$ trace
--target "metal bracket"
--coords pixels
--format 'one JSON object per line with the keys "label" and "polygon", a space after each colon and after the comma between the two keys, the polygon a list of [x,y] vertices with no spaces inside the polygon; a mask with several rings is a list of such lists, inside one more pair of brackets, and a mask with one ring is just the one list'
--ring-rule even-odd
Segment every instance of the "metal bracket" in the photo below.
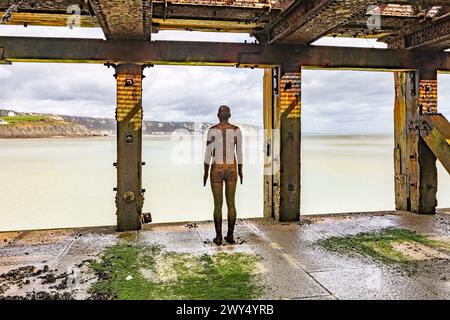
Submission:
{"label": "metal bracket", "polygon": [[103,66],[106,66],[108,68],[113,67],[115,70],[117,66],[118,65],[113,63],[107,62],[103,64],[105,65]]}

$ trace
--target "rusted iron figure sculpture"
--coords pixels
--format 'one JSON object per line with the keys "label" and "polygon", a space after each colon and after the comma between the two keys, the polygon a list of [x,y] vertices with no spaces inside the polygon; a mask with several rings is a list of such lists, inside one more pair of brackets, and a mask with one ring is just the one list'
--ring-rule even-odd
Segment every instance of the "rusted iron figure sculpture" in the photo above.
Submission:
{"label": "rusted iron figure sculpture", "polygon": [[240,128],[228,122],[231,115],[229,106],[221,106],[218,111],[218,117],[220,122],[209,129],[207,139],[204,162],[204,170],[203,185],[206,186],[209,170],[211,164],[210,180],[214,201],[214,221],[216,236],[212,241],[217,245],[222,245],[222,215],[223,193],[223,186],[225,182],[225,194],[228,211],[228,230],[225,239],[229,244],[234,244],[234,229],[236,221],[237,213],[235,205],[235,195],[238,176],[242,185],[243,179],[243,173],[242,168],[243,164],[242,145],[242,136]]}

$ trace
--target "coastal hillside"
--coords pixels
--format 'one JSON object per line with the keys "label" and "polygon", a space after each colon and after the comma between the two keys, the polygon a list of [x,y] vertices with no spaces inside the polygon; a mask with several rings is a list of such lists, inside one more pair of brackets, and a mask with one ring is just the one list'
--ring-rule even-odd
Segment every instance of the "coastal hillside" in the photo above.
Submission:
{"label": "coastal hillside", "polygon": [[[34,138],[57,137],[77,137],[100,136],[110,136],[115,135],[116,127],[116,123],[114,119],[104,118],[82,117],[51,114],[42,114],[36,113],[18,112],[11,110],[0,109],[0,138]],[[183,133],[204,132],[213,124],[209,123],[177,122],[143,121],[143,135],[169,135],[176,131]],[[254,133],[258,131],[259,127],[251,125],[240,125],[244,132],[249,133]]]}

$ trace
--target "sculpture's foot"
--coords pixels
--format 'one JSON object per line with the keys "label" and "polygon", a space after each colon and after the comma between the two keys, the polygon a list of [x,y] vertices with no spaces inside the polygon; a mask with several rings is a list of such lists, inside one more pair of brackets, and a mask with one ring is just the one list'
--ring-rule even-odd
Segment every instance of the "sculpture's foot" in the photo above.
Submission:
{"label": "sculpture's foot", "polygon": [[213,240],[214,243],[219,246],[222,245],[222,237],[220,236],[216,236]]}
{"label": "sculpture's foot", "polygon": [[235,241],[233,235],[229,235],[224,238],[225,239],[227,243],[231,244],[235,244]]}

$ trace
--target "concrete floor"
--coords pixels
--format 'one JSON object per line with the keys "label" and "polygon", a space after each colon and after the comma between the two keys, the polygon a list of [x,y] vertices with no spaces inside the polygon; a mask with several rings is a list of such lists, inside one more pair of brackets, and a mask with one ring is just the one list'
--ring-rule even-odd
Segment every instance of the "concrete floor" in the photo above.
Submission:
{"label": "concrete floor", "polygon": [[[314,243],[318,240],[333,236],[349,235],[391,227],[406,228],[435,239],[450,242],[450,210],[440,210],[439,215],[425,216],[399,212],[326,216],[306,216],[298,223],[273,223],[261,220],[239,220],[236,228],[237,244],[218,247],[213,244],[214,228],[212,223],[147,225],[140,232],[116,233],[110,228],[73,229],[0,233],[0,296],[3,290],[3,296],[25,295],[31,292],[62,292],[71,291],[77,299],[87,298],[86,290],[95,279],[88,271],[86,260],[96,258],[106,246],[116,243],[120,238],[162,245],[169,251],[194,253],[237,252],[251,252],[262,256],[262,279],[267,290],[264,294],[263,299],[450,299],[450,257],[428,258],[420,261],[418,271],[411,274],[360,255],[346,255],[328,251]],[[18,280],[16,285],[3,286],[1,274],[25,266],[35,266],[33,275],[26,282]],[[79,285],[73,287],[57,289],[58,280],[47,285],[39,273],[46,265],[56,276],[65,272]]]}

